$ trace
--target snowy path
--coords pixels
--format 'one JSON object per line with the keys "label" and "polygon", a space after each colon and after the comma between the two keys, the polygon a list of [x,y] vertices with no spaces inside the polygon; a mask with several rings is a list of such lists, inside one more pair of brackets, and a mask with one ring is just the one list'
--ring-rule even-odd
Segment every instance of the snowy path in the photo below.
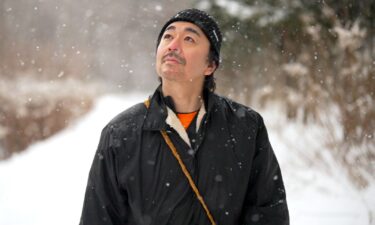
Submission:
{"label": "snowy path", "polygon": [[[47,140],[33,145],[24,153],[14,156],[9,161],[0,162],[0,225],[59,225],[78,224],[79,220],[88,173],[100,135],[100,131],[111,118],[121,111],[137,102],[143,101],[147,97],[146,93],[124,97],[116,96],[106,96],[99,99],[93,111],[86,116],[76,124]],[[371,188],[365,192],[357,192],[342,176],[338,167],[329,174],[313,166],[306,165],[298,152],[290,149],[291,144],[280,133],[280,121],[276,121],[271,111],[266,111],[264,114],[270,137],[281,165],[287,192],[292,225],[370,225],[370,214],[375,217],[375,189]],[[289,141],[298,140],[293,146],[299,146],[303,149],[309,147],[311,143],[303,139],[296,138],[300,132],[298,127],[290,124],[287,130]],[[370,205],[374,211],[369,212]]]}

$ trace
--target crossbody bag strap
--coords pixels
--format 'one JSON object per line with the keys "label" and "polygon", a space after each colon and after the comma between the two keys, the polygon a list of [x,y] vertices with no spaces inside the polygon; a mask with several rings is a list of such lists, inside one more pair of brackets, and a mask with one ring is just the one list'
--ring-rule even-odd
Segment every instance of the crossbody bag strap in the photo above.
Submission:
{"label": "crossbody bag strap", "polygon": [[[180,167],[188,181],[190,186],[193,190],[197,198],[201,204],[205,211],[207,216],[210,221],[212,225],[216,225],[212,215],[207,206],[195,183],[186,167],[179,154],[176,148],[169,137],[166,131],[162,129],[161,133],[165,141],[169,147],[173,155],[179,163]],[[148,107],[149,109],[150,102],[148,98],[144,103],[147,109]]]}

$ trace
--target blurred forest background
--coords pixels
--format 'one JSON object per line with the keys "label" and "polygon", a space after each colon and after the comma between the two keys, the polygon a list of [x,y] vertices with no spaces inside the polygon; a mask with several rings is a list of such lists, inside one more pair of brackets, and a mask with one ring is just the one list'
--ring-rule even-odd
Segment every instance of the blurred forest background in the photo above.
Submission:
{"label": "blurred forest background", "polygon": [[[165,21],[182,8],[195,7],[208,11],[217,18],[224,34],[221,68],[215,73],[219,93],[229,96],[245,104],[262,107],[268,104],[279,104],[288,119],[306,124],[318,124],[324,129],[330,130],[330,134],[325,141],[334,158],[347,169],[347,174],[359,188],[364,188],[375,175],[375,100],[375,2],[371,0],[319,0],[315,1],[303,0],[237,0],[211,0],[186,2],[170,0],[149,1],[143,0],[84,0],[80,1],[64,0],[0,0],[0,159],[5,159],[23,150],[36,141],[47,138],[64,128],[77,118],[89,111],[98,96],[106,93],[144,91],[151,93],[158,83],[154,67],[154,59],[157,35]],[[316,161],[322,157],[317,153]]]}

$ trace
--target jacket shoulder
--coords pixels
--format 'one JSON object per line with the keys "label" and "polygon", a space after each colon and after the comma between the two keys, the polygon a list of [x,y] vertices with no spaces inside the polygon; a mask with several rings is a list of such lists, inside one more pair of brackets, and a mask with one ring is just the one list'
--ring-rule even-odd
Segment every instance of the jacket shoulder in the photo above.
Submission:
{"label": "jacket shoulder", "polygon": [[261,115],[256,111],[250,107],[243,104],[237,102],[229,98],[215,94],[216,102],[218,103],[219,107],[223,107],[223,110],[225,110],[225,113],[229,114],[240,120],[244,120],[257,124],[263,120]]}
{"label": "jacket shoulder", "polygon": [[120,128],[121,130],[132,127],[141,126],[145,117],[146,111],[147,111],[145,106],[144,103],[139,103],[134,105],[120,113],[110,120],[106,127],[116,128]]}

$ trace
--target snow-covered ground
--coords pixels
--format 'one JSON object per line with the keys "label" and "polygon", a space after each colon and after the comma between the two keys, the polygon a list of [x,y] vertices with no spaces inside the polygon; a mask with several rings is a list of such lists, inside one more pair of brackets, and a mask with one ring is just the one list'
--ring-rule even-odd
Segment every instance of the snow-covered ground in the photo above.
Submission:
{"label": "snow-covered ground", "polygon": [[[92,111],[81,120],[48,140],[34,144],[26,151],[0,163],[0,225],[61,225],[78,224],[89,170],[99,138],[101,130],[110,119],[124,109],[147,98],[147,94],[135,94],[126,96],[105,96],[100,98]],[[271,141],[281,165],[287,193],[292,225],[369,225],[375,224],[375,184],[364,190],[359,192],[348,182],[340,167],[326,154],[326,164],[322,165],[314,162],[313,152],[318,150],[324,154],[322,132],[313,126],[307,127],[297,123],[286,122],[282,117],[278,116],[277,109],[269,108],[261,112],[265,119]]]}

